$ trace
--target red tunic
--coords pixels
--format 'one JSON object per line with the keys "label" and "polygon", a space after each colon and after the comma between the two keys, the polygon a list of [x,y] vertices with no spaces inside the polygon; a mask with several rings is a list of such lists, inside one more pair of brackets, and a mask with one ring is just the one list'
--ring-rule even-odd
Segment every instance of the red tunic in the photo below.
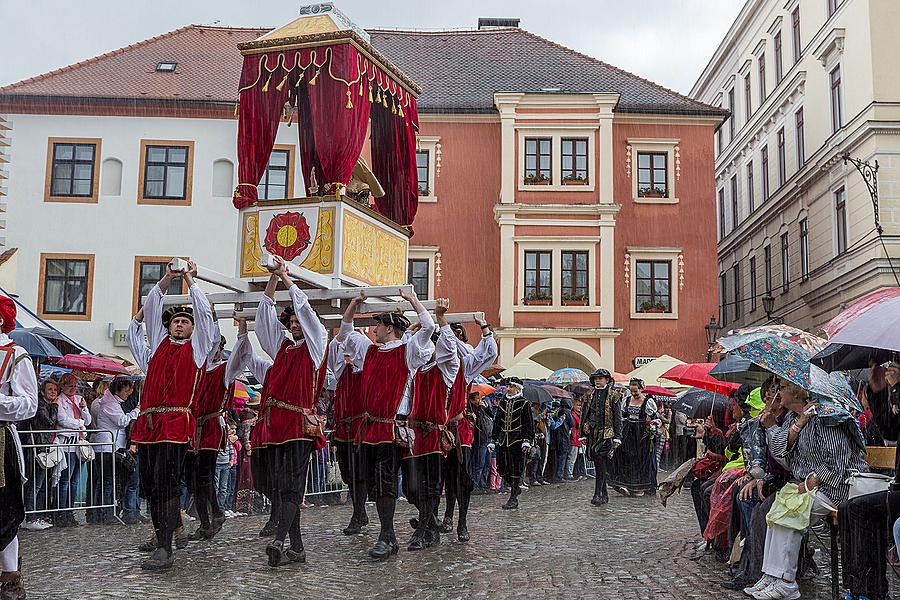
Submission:
{"label": "red tunic", "polygon": [[223,414],[229,406],[232,394],[232,388],[224,386],[225,373],[227,364],[223,363],[205,374],[201,392],[194,407],[194,414],[198,424],[197,445],[197,450],[218,450],[224,447],[224,430],[220,423],[219,416]]}
{"label": "red tunic", "polygon": [[460,445],[463,446],[471,447],[474,441],[474,434],[471,423],[465,416],[465,411],[467,407],[469,386],[465,382],[464,369],[462,365],[451,389],[451,397],[449,415],[448,420],[456,419],[454,431],[454,424],[450,427],[454,434],[458,436]]}
{"label": "red tunic", "polygon": [[362,373],[356,373],[348,366],[343,372],[335,390],[334,411],[334,431],[333,436],[335,440],[347,442],[356,440],[359,432],[362,420],[357,418],[347,422],[350,418],[359,416],[363,411],[362,404]]}
{"label": "red tunic", "polygon": [[316,369],[306,343],[296,346],[286,339],[279,350],[272,365],[266,374],[261,394],[264,402],[260,407],[259,420],[264,422],[264,428],[261,433],[256,445],[280,444],[295,440],[312,440],[303,433],[303,417],[299,409],[315,409],[325,378],[325,363]]}
{"label": "red tunic", "polygon": [[362,376],[363,404],[363,412],[370,415],[363,429],[362,442],[368,444],[392,443],[394,439],[394,421],[409,375],[409,370],[406,364],[406,348],[404,343],[384,351],[375,345],[370,346],[367,352]]}
{"label": "red tunic", "polygon": [[164,442],[189,443],[195,435],[195,419],[192,413],[194,402],[201,388],[204,371],[196,366],[190,339],[182,344],[174,343],[167,336],[160,344],[150,360],[140,403],[140,413],[132,432],[132,440],[139,443],[153,443]]}
{"label": "red tunic", "polygon": [[450,393],[440,369],[435,362],[418,371],[415,377],[412,406],[408,419],[415,433],[414,443],[409,453],[414,456],[443,452],[440,446],[441,429],[448,421],[448,409],[451,398]]}

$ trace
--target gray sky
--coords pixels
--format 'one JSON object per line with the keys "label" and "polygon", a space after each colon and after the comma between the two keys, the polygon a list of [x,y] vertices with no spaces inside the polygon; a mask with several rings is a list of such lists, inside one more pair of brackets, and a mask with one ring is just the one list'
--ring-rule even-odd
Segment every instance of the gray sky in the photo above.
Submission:
{"label": "gray sky", "polygon": [[[417,29],[475,28],[478,17],[520,17],[522,28],[635,73],[683,93],[687,94],[745,0],[557,0],[553,2],[529,0],[457,0],[446,2],[403,0],[338,0],[335,5],[361,27]],[[12,50],[0,64],[0,86],[94,56],[192,23],[237,26],[279,26],[294,19],[303,0],[1,0],[5,46]]]}

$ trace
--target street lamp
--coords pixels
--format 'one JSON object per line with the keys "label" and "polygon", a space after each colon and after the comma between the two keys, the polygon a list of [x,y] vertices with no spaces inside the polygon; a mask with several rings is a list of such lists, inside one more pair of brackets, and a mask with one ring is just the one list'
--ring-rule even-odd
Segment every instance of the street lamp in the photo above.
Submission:
{"label": "street lamp", "polygon": [[771,322],[773,321],[779,324],[785,323],[783,317],[773,316],[775,298],[769,294],[767,294],[762,297],[763,309],[767,316],[767,319]]}
{"label": "street lamp", "polygon": [[707,355],[707,362],[711,362],[712,358],[712,348],[716,341],[722,327],[716,320],[714,315],[711,315],[709,323],[704,326],[706,333],[708,346]]}

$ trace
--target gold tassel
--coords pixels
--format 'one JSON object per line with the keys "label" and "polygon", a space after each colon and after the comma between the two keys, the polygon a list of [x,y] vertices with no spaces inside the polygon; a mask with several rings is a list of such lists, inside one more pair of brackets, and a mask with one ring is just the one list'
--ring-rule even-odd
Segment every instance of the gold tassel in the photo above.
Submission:
{"label": "gold tassel", "polygon": [[380,88],[376,86],[375,102],[380,104],[381,102],[381,92]]}
{"label": "gold tassel", "polygon": [[363,96],[363,87],[361,79],[358,84],[358,94],[359,96]]}
{"label": "gold tassel", "polygon": [[374,102],[373,99],[373,92],[372,94],[373,87],[370,82],[368,89],[368,99],[370,103],[370,104]]}
{"label": "gold tassel", "polygon": [[239,100],[235,102],[234,114],[232,115],[235,117],[237,117],[239,113]]}
{"label": "gold tassel", "polygon": [[305,73],[305,71],[301,71],[296,83],[295,82],[295,87],[299,87],[304,77]]}
{"label": "gold tassel", "polygon": [[262,89],[263,92],[268,92],[269,84],[273,75],[270,74]]}
{"label": "gold tassel", "polygon": [[396,103],[394,98],[392,98],[392,113],[396,115],[397,114],[397,110]]}
{"label": "gold tassel", "polygon": [[290,127],[292,123],[293,115],[293,111],[289,113],[288,114],[288,118],[287,127]]}
{"label": "gold tassel", "polygon": [[406,116],[405,115],[402,109],[402,103],[398,108],[398,116],[402,118],[402,117]]}
{"label": "gold tassel", "polygon": [[352,92],[351,94],[351,90],[348,86],[346,93],[347,99],[346,109],[352,109],[353,105],[351,100]]}
{"label": "gold tassel", "polygon": [[275,87],[277,91],[281,91],[283,88],[287,80],[288,76],[287,74],[286,74],[279,84]]}
{"label": "gold tassel", "polygon": [[316,85],[316,80],[320,73],[320,69],[317,69],[315,74],[314,75],[309,81],[309,85]]}
{"label": "gold tassel", "polygon": [[387,93],[384,93],[382,96],[382,102],[385,109],[389,108],[388,107],[387,97]]}

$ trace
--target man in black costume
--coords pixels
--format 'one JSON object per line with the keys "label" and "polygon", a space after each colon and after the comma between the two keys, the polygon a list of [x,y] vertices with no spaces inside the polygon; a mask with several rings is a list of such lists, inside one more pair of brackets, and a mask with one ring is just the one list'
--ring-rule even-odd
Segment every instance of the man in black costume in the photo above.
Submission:
{"label": "man in black costume", "polygon": [[498,403],[492,435],[497,451],[497,466],[498,472],[510,488],[510,499],[501,507],[508,510],[518,508],[518,497],[520,493],[520,484],[525,465],[526,455],[533,445],[534,425],[529,402],[522,396],[523,386],[520,379],[514,377],[507,380],[507,392]]}
{"label": "man in black costume", "polygon": [[607,369],[598,369],[590,375],[590,382],[595,388],[590,400],[583,404],[581,423],[582,433],[588,440],[588,449],[595,466],[595,489],[591,504],[598,506],[608,503],[607,478],[607,464],[616,448],[620,445],[623,425],[622,416],[623,393],[612,385],[612,376]]}

